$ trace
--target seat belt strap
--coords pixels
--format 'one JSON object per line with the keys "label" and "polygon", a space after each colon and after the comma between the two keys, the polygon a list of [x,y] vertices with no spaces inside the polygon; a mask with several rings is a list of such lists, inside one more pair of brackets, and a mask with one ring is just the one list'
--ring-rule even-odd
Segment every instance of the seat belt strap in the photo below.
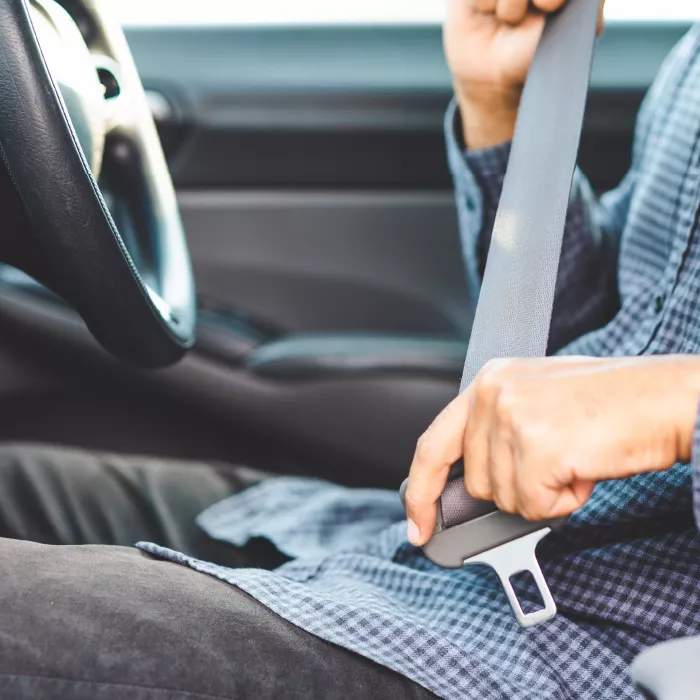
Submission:
{"label": "seat belt strap", "polygon": [[[460,391],[465,390],[488,360],[497,358],[546,356],[561,248],[583,123],[597,24],[600,0],[569,0],[561,10],[549,16],[524,88],[470,340]],[[533,523],[497,510],[494,504],[473,499],[467,492],[461,475],[449,482],[439,502],[435,535],[424,548],[426,556],[441,567],[455,568],[474,563],[486,563],[497,571],[519,624],[527,628],[553,618],[557,608],[535,557],[535,545],[562,521]],[[546,606],[541,611],[525,614],[512,587],[511,576],[520,571],[531,571]]]}

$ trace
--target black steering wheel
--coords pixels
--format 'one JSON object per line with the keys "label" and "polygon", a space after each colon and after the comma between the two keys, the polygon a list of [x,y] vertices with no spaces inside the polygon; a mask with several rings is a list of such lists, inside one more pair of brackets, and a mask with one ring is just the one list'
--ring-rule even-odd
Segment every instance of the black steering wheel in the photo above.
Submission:
{"label": "black steering wheel", "polygon": [[121,28],[108,18],[99,0],[70,0],[90,23],[89,46],[75,21],[56,0],[0,0],[0,155],[30,225],[23,228],[0,223],[0,259],[22,269],[71,303],[104,348],[121,359],[143,367],[163,366],[178,360],[195,339],[196,298],[189,254],[171,180],[141,82]]}

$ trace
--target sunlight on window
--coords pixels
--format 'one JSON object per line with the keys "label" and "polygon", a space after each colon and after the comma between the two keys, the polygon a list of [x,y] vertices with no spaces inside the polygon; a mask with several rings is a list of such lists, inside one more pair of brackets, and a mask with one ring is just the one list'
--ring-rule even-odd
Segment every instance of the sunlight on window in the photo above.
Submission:
{"label": "sunlight on window", "polygon": [[[248,25],[379,24],[435,24],[442,22],[448,0],[353,0],[349,2],[334,2],[330,0],[177,0],[108,0],[119,18],[125,25],[199,24],[212,25],[221,24]],[[609,20],[670,21],[700,20],[700,0],[607,0],[606,14]]]}
{"label": "sunlight on window", "polygon": [[648,20],[653,21],[700,20],[700,2],[695,0],[607,0],[606,7],[606,17],[611,20]]}
{"label": "sunlight on window", "polygon": [[229,23],[245,25],[272,24],[300,24],[435,23],[440,22],[444,16],[448,0],[354,0],[347,2],[328,0],[257,0],[250,2],[242,0],[143,0],[111,0],[115,11],[124,23],[148,24],[152,23],[201,24]]}

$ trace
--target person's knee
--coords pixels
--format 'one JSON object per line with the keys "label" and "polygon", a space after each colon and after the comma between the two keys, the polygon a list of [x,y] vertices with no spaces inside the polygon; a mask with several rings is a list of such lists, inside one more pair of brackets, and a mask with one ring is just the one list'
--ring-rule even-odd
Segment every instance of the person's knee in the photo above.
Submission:
{"label": "person's knee", "polygon": [[[53,463],[48,448],[19,443],[0,443],[0,503],[4,502],[4,509],[10,508],[14,504],[17,509],[27,496],[35,491],[35,484],[44,482],[47,471]],[[4,533],[0,532],[0,536],[6,536]]]}
{"label": "person's knee", "polygon": [[79,451],[45,446],[7,443],[0,445],[0,537],[29,540],[51,544],[68,544],[80,541],[96,541],[79,537],[81,533],[80,528],[86,522],[74,504],[80,504],[79,509],[90,509],[90,495],[97,490],[93,488],[93,477],[97,470],[87,454]]}
{"label": "person's knee", "polygon": [[23,458],[31,453],[35,452],[35,448],[28,445],[17,443],[0,443],[0,470],[7,470],[16,469],[21,465]]}
{"label": "person's knee", "polygon": [[273,614],[242,592],[218,580],[182,566],[150,558],[134,549],[109,547],[54,547],[0,539],[0,605],[6,613],[0,638],[0,679],[19,670],[30,676],[55,677],[97,684],[131,684],[145,688],[168,688],[223,697],[270,697],[256,692],[270,684],[282,688],[291,668],[298,667],[304,660],[298,657],[289,665],[290,657],[303,652],[303,645],[293,638],[304,634],[287,623],[280,624]]}
{"label": "person's knee", "polygon": [[29,443],[8,443],[0,443],[0,479],[5,471],[38,475],[53,472],[68,475],[73,472],[84,475],[96,467],[100,461],[97,455],[78,448],[71,447]]}
{"label": "person's knee", "polygon": [[75,462],[78,457],[85,453],[76,449],[52,446],[40,444],[6,442],[0,444],[0,476],[7,471],[15,472],[24,471],[30,467],[34,469],[39,468],[49,469],[54,467],[58,464],[70,464]]}

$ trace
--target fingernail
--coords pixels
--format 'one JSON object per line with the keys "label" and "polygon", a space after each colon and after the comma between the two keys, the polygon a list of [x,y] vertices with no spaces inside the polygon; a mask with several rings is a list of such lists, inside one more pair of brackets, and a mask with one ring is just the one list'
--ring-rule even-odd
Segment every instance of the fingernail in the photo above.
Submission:
{"label": "fingernail", "polygon": [[409,542],[415,546],[420,546],[421,542],[421,535],[420,530],[418,526],[410,517],[407,521],[407,535]]}

